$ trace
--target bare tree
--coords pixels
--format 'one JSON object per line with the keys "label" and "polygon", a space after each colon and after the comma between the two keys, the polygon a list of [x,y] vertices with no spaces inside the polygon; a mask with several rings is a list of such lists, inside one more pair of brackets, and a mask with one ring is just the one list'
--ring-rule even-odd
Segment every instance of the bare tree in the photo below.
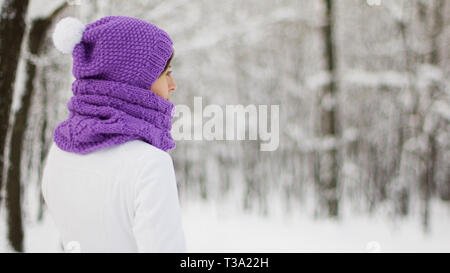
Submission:
{"label": "bare tree", "polygon": [[[430,200],[433,194],[437,184],[436,179],[436,172],[438,152],[437,139],[437,135],[440,125],[439,118],[430,117],[435,121],[428,123],[431,124],[430,128],[425,128],[425,119],[431,114],[429,111],[425,110],[422,121],[422,131],[425,136],[425,140],[426,146],[422,156],[420,158],[424,165],[424,168],[420,171],[419,180],[423,202],[424,202],[422,216],[422,224],[425,231],[429,231],[430,205]],[[442,32],[444,25],[443,15],[445,3],[445,0],[435,0],[432,9],[432,19],[433,19],[430,38],[431,50],[430,59],[430,65],[437,67],[439,66],[440,54],[438,38]],[[429,89],[430,103],[431,105],[438,96],[439,89],[439,83],[435,82],[430,84]]]}
{"label": "bare tree", "polygon": [[[324,54],[326,67],[327,72],[329,76],[329,81],[324,87],[321,95],[319,108],[320,114],[320,137],[338,140],[337,114],[337,109],[336,58],[334,33],[335,21],[334,0],[324,0],[325,6],[325,23],[323,27]],[[337,140],[332,147],[328,147],[327,150],[317,152],[315,167],[315,180],[318,186],[319,192],[320,211],[322,207],[326,208],[328,216],[337,217],[339,213],[339,208],[338,177],[339,173]]]}
{"label": "bare tree", "polygon": [[[6,0],[3,4],[1,12],[0,23],[0,96],[0,192],[2,188],[3,175],[3,171],[5,163],[4,158],[6,144],[6,140],[9,124],[10,112],[12,101],[14,86],[14,82],[21,48],[22,40],[25,30],[25,18],[29,0]],[[2,197],[0,193],[0,203],[1,204]]]}
{"label": "bare tree", "polygon": [[[5,163],[2,156],[5,154],[6,141],[6,137],[9,125],[10,112],[14,87],[14,83],[20,54],[22,41],[25,30],[25,17],[28,5],[28,0],[8,0],[3,3],[0,20],[0,50],[1,54],[0,63],[0,172],[0,190],[2,185],[2,176]],[[12,193],[6,200],[7,206],[12,213],[8,215],[8,225],[16,228],[9,234],[9,239],[13,248],[19,251],[23,250],[22,239],[23,235],[20,208],[20,184],[14,183],[7,186],[7,191]]]}
{"label": "bare tree", "polygon": [[[7,200],[10,200],[9,203],[14,203],[14,206],[8,206],[8,214],[11,219],[8,231],[10,243],[16,251],[23,251],[22,247],[23,243],[22,217],[21,200],[21,163],[25,131],[27,127],[28,115],[31,105],[33,95],[35,91],[34,84],[33,85],[38,67],[29,58],[26,63],[26,73],[25,88],[20,107],[16,112],[12,131],[9,156],[10,162],[7,172]],[[56,17],[68,4],[64,3],[49,16],[46,18],[39,18],[32,21],[31,27],[28,36],[28,47],[29,53],[33,56],[39,56],[42,50],[46,35],[53,21]]]}

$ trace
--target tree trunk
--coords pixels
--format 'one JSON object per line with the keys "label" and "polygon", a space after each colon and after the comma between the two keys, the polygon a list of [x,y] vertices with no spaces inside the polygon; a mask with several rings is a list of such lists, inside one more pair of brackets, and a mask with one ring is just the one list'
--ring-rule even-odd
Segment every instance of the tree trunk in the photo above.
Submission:
{"label": "tree trunk", "polygon": [[[30,32],[30,52],[38,56],[41,54],[43,50],[44,40],[54,20],[62,11],[68,7],[68,3],[66,1],[54,11],[51,15],[44,19],[37,19],[33,21],[32,28]],[[48,107],[47,104],[47,79],[43,78],[42,77],[40,86],[42,91],[43,124],[41,129],[40,140],[40,154],[38,172],[38,186],[41,186],[44,163],[49,147],[49,143],[46,137],[46,132],[48,123],[47,114]],[[39,193],[39,201],[38,220],[41,220],[43,216],[44,202],[41,190]],[[32,84],[33,78],[29,77],[28,81]]]}
{"label": "tree trunk", "polygon": [[[10,113],[13,95],[14,85],[23,36],[25,31],[25,17],[29,0],[5,0],[2,7],[0,21],[0,193],[2,189],[3,173],[5,163],[4,158],[6,144],[6,140],[9,124]],[[0,205],[2,200],[2,195],[0,194]]]}
{"label": "tree trunk", "polygon": [[[425,232],[429,232],[430,204],[430,200],[433,194],[433,190],[436,186],[435,175],[436,170],[438,149],[436,140],[437,128],[435,128],[429,132],[426,132],[427,142],[427,146],[423,157],[424,168],[421,172],[420,179],[421,191],[424,203],[422,224]],[[431,35],[431,49],[430,64],[434,66],[439,66],[440,59],[438,37],[442,32],[444,24],[443,18],[444,0],[435,0],[432,14],[433,20]],[[434,89],[436,88],[433,84],[430,88],[429,96],[433,98]]]}
{"label": "tree trunk", "polygon": [[433,16],[434,16],[433,28],[431,34],[431,64],[438,65],[439,65],[440,58],[439,49],[438,38],[440,34],[441,34],[444,27],[444,23],[443,12],[445,5],[445,0],[436,0],[436,2],[434,8]]}
{"label": "tree trunk", "polygon": [[[331,100],[331,105],[326,105],[329,103],[320,103],[320,133],[322,137],[329,137],[338,140],[337,119],[337,102],[336,73],[336,60],[334,42],[334,31],[335,19],[333,0],[324,0],[326,5],[326,23],[323,29],[323,35],[325,46],[325,52],[326,68],[330,76],[329,84],[325,85],[323,91],[321,101],[325,99]],[[339,169],[338,164],[338,148],[335,146],[326,151],[319,152],[317,161],[316,176],[318,180],[319,188],[320,207],[325,208],[329,217],[337,217],[339,213],[338,173]]]}
{"label": "tree trunk", "polygon": [[[10,163],[7,171],[6,190],[6,196],[8,215],[8,239],[15,250],[21,252],[23,251],[23,228],[22,221],[21,198],[21,181],[20,177],[21,171],[21,159],[23,140],[26,127],[26,121],[31,102],[32,92],[32,86],[28,81],[25,92],[22,97],[22,101],[20,109],[16,113],[11,138],[10,151],[9,155]],[[28,60],[26,67],[26,73],[34,78],[35,71],[36,69],[34,65],[30,65]]]}
{"label": "tree trunk", "polygon": [[[48,92],[47,87],[47,82],[45,78],[42,78],[42,85],[41,83],[42,90],[42,94],[43,124],[41,129],[40,140],[40,155],[38,171],[38,184],[40,190],[42,183],[42,177],[45,159],[49,149],[49,141],[46,137],[46,133],[48,125],[48,114],[47,116],[48,104],[47,96]],[[45,200],[41,191],[39,191],[39,198],[38,221],[42,220],[43,216]],[[43,76],[45,73],[43,70]]]}
{"label": "tree trunk", "polygon": [[[13,124],[9,155],[10,163],[7,173],[7,193],[8,215],[8,237],[13,248],[17,251],[23,251],[23,232],[21,202],[21,164],[24,139],[28,121],[28,114],[31,107],[32,98],[35,92],[34,83],[37,67],[32,61],[27,60],[26,65],[26,73],[25,88],[20,107],[15,114],[14,124]],[[43,47],[47,32],[51,24],[53,19],[62,9],[67,4],[65,4],[57,9],[52,15],[47,18],[41,18],[33,20],[30,30],[28,40],[28,49],[30,54],[34,56],[40,55]]]}

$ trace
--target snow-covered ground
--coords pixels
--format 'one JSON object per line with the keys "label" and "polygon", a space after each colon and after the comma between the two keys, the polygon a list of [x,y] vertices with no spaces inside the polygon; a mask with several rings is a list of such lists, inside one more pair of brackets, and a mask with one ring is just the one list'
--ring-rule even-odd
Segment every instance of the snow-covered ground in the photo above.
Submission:
{"label": "snow-covered ground", "polygon": [[[298,211],[287,215],[281,205],[276,209],[272,209],[269,217],[265,218],[254,213],[246,213],[239,210],[238,205],[232,205],[228,202],[224,202],[220,206],[218,202],[206,202],[186,200],[182,202],[183,220],[188,249],[191,252],[450,252],[450,208],[437,203],[433,205],[430,233],[424,234],[417,219],[410,218],[405,220],[393,222],[386,217],[380,216],[371,217],[365,216],[348,216],[339,221],[325,220],[318,220]],[[44,222],[37,224],[27,224],[26,229],[25,247],[27,252],[62,252],[58,233],[50,216],[45,214]],[[7,251],[5,223],[3,220],[0,226],[0,252]]]}
{"label": "snow-covered ground", "polygon": [[413,219],[409,219],[396,224],[386,218],[361,216],[355,217],[348,217],[338,222],[330,220],[314,220],[310,217],[299,214],[295,216],[282,213],[276,213],[267,219],[261,217],[254,214],[234,213],[226,213],[225,208],[219,209],[208,204],[197,203],[188,205],[184,210],[184,220],[189,249],[194,252],[450,252],[450,212],[448,208],[436,207],[431,230],[428,236],[424,234],[419,223]]}

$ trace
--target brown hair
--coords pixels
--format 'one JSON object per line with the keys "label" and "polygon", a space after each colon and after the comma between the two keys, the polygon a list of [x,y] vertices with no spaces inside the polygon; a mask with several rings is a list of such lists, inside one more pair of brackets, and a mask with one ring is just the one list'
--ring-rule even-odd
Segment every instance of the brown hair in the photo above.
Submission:
{"label": "brown hair", "polygon": [[171,56],[168,60],[164,69],[161,73],[159,77],[161,77],[161,75],[163,75],[167,70],[169,66],[174,55],[174,48]]}

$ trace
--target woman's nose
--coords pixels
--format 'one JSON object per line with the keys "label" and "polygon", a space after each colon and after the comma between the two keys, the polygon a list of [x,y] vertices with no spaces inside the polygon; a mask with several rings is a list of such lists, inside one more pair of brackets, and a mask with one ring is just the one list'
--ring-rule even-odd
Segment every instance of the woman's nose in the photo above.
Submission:
{"label": "woman's nose", "polygon": [[172,91],[176,90],[177,86],[174,79],[171,77],[171,79],[169,83],[169,90]]}

